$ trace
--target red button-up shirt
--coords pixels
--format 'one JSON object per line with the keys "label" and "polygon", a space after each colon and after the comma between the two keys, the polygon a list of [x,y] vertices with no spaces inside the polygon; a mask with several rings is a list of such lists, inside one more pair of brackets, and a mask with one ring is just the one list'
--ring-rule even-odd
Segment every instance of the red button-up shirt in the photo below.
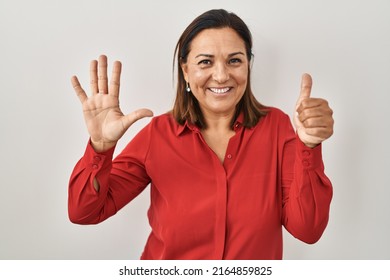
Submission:
{"label": "red button-up shirt", "polygon": [[[143,259],[282,259],[282,225],[297,239],[313,244],[320,238],[327,224],[332,193],[331,183],[324,173],[321,151],[321,145],[311,149],[305,146],[295,134],[288,116],[279,110],[272,107],[253,129],[241,126],[241,115],[234,126],[235,135],[230,139],[223,164],[203,139],[199,129],[191,124],[179,125],[169,113],[155,118],[139,132],[120,154],[112,161],[113,149],[101,154],[97,153],[88,145],[84,155],[75,167],[70,179],[69,194],[69,216],[72,222],[83,224],[99,223],[114,214],[138,195],[151,182],[151,202],[148,214],[151,232],[141,257]],[[99,193],[94,189],[92,180],[96,177],[100,184]]]}

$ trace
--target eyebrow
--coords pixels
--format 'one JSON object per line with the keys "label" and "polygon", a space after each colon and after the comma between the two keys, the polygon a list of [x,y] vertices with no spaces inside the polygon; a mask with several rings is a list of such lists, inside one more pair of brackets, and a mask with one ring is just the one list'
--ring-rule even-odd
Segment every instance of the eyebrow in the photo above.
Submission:
{"label": "eyebrow", "polygon": [[[215,56],[211,54],[198,54],[195,58],[202,57],[200,56],[211,58]],[[237,55],[244,55],[244,56],[246,55],[242,52],[235,52],[228,55],[228,57],[231,57]]]}

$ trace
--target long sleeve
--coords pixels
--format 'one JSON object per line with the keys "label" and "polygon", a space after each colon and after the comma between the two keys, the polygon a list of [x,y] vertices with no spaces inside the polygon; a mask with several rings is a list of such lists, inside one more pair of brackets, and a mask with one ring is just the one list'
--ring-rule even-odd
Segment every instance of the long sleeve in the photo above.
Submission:
{"label": "long sleeve", "polygon": [[311,244],[317,242],[322,235],[327,225],[329,216],[330,205],[333,193],[332,186],[330,181],[324,172],[324,165],[322,159],[322,144],[312,149],[305,146],[290,128],[288,131],[289,135],[284,146],[282,163],[283,223],[286,229],[295,237],[304,242]]}
{"label": "long sleeve", "polygon": [[[223,164],[203,139],[198,128],[189,124],[179,125],[170,113],[155,117],[148,126],[141,130],[118,156],[112,161],[114,149],[98,155],[89,144],[84,155],[75,167],[71,177],[69,189],[69,215],[72,222],[84,224],[97,223],[114,214],[139,194],[150,183],[150,204],[148,215],[151,231],[140,259],[281,259],[283,250],[282,231],[283,226],[296,237],[307,243],[313,243],[319,239],[327,224],[332,193],[332,186],[325,174],[322,161],[321,146],[311,149],[304,146],[294,132],[289,117],[277,108],[270,108],[269,113],[254,128],[246,128],[242,126],[243,115],[239,117],[235,125],[235,135],[230,139]],[[99,181],[100,189],[97,193],[93,186],[94,177]]]}
{"label": "long sleeve", "polygon": [[[150,183],[150,179],[145,171],[144,162],[148,147],[148,125],[132,140],[121,154],[113,161],[114,148],[102,153],[96,153],[89,142],[83,156],[75,166],[70,178],[68,197],[68,212],[70,220],[74,223],[83,224],[95,224],[103,221],[113,215],[120,209],[142,192],[146,186]],[[99,182],[100,188],[97,192],[93,185],[94,177]]]}

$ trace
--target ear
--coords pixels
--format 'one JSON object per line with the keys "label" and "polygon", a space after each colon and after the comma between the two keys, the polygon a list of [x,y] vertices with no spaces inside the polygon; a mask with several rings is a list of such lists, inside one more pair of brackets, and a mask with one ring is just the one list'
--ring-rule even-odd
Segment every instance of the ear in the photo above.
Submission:
{"label": "ear", "polygon": [[188,82],[188,67],[187,63],[181,62],[180,64],[183,74],[185,81]]}

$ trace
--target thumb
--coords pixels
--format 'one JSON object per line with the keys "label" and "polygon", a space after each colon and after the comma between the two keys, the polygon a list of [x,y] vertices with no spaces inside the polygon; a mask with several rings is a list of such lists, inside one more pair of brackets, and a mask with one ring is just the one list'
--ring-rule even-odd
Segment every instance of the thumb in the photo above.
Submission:
{"label": "thumb", "polygon": [[301,84],[301,89],[299,98],[297,102],[297,108],[303,99],[311,98],[310,97],[312,86],[312,78],[310,75],[310,74],[305,73],[302,75]]}
{"label": "thumb", "polygon": [[139,109],[129,114],[124,117],[123,125],[126,129],[132,125],[135,122],[145,117],[151,117],[153,116],[153,112],[151,110],[147,109]]}

